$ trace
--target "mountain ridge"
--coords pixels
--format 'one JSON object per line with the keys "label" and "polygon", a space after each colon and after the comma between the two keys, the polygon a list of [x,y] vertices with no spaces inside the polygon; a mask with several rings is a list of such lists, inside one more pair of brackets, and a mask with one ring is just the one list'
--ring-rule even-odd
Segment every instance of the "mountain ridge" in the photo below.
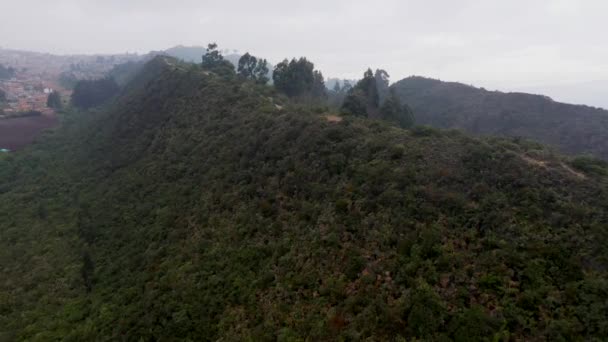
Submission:
{"label": "mountain ridge", "polygon": [[492,135],[518,137],[532,139],[557,148],[563,153],[576,154],[589,154],[604,159],[608,159],[608,111],[593,107],[560,103],[553,100],[546,96],[521,93],[506,93],[487,90],[454,82],[445,82],[419,77],[410,77],[391,85],[405,103],[409,104],[414,110],[418,123],[441,128],[458,128],[477,135]]}
{"label": "mountain ridge", "polygon": [[91,112],[67,113],[61,129],[16,155],[0,156],[0,215],[9,218],[0,222],[0,336],[7,339],[126,340],[265,340],[464,339],[543,339],[602,338],[608,331],[602,315],[608,310],[602,300],[607,292],[605,227],[608,198],[606,167],[563,157],[538,144],[517,139],[474,138],[457,131],[443,131],[422,127],[404,130],[381,121],[347,117],[328,121],[326,110],[294,104],[270,87],[220,76],[168,57],[156,57],[138,73],[117,100]]}

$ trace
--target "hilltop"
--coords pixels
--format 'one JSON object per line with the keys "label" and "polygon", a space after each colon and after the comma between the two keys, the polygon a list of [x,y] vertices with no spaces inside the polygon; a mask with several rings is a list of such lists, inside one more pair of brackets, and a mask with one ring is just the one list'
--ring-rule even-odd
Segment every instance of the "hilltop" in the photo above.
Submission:
{"label": "hilltop", "polygon": [[590,154],[608,161],[608,110],[580,105],[573,105],[556,102],[545,96],[520,93],[506,93],[495,91],[489,91],[460,83],[448,82],[419,77],[410,77],[396,83],[392,86],[403,101],[409,104],[413,109],[419,124],[429,125],[440,128],[458,128],[477,135],[493,135],[528,138],[557,148],[564,153],[573,154]]}
{"label": "hilltop", "polygon": [[338,116],[321,108],[294,104],[271,87],[211,73],[167,57],[155,57],[137,74],[115,101],[93,111],[65,113],[62,127],[22,152],[0,158],[0,238],[0,340],[252,340],[256,341],[405,340],[599,340],[608,335],[607,315],[608,171],[604,163],[589,158],[568,159],[538,144],[516,139],[473,138],[457,131],[443,131],[421,127],[405,130],[381,121]]}

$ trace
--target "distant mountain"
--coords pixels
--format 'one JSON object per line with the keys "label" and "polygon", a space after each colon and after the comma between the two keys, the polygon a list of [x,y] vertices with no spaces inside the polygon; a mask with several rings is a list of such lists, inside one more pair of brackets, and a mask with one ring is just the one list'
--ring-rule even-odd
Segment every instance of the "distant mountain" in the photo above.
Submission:
{"label": "distant mountain", "polygon": [[442,128],[455,128],[479,135],[493,135],[528,138],[554,146],[564,153],[575,154],[590,154],[608,161],[608,111],[583,105],[574,105],[555,102],[550,97],[520,93],[506,93],[487,90],[459,83],[447,82],[420,77],[410,77],[395,83],[392,87],[405,103],[409,104],[414,110],[417,123]]}
{"label": "distant mountain", "polygon": [[382,121],[345,116],[291,102],[275,90],[229,75],[223,76],[168,57],[155,57],[132,78],[118,98],[90,112],[64,112],[61,128],[21,152],[0,156],[0,341],[514,341],[601,341],[608,335],[608,269],[608,163],[586,158],[568,159],[528,141],[502,138],[472,138],[460,132],[421,127],[407,131]]}
{"label": "distant mountain", "polygon": [[595,106],[608,109],[608,80],[597,80],[595,81],[583,82],[554,85],[545,85],[523,88],[520,90],[530,93],[534,93],[547,94],[556,99],[563,102],[577,104],[583,104]]}

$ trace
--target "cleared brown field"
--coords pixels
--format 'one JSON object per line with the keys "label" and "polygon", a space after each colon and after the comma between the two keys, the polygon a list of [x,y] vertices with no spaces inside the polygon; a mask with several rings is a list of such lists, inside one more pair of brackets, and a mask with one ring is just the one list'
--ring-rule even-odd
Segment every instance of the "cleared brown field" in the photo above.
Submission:
{"label": "cleared brown field", "polygon": [[58,123],[58,118],[55,116],[51,116],[41,115],[41,116],[6,119],[0,119],[0,149],[4,148],[12,151],[17,150],[33,142],[40,133],[46,129],[56,126]]}

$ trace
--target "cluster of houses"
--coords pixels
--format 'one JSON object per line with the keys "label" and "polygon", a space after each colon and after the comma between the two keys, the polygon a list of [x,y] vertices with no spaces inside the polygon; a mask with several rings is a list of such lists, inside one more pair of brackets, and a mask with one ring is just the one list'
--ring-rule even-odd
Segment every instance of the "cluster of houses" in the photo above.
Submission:
{"label": "cluster of houses", "polygon": [[4,115],[9,117],[16,116],[20,113],[35,112],[39,112],[43,114],[50,115],[54,113],[53,109],[47,107],[47,101],[48,95],[54,91],[50,86],[45,86],[43,82],[36,77],[30,78],[21,78],[17,77],[9,80],[0,81],[0,87],[6,95],[6,103],[3,109]]}
{"label": "cluster of houses", "polygon": [[135,54],[126,54],[102,56],[94,55],[73,55],[63,56],[41,53],[4,49],[0,47],[0,64],[13,68],[17,71],[14,78],[7,80],[0,80],[0,89],[4,91],[8,101],[0,105],[0,117],[14,117],[20,114],[34,111],[47,115],[52,115],[54,111],[46,106],[48,95],[55,90],[59,91],[63,99],[68,99],[72,93],[67,88],[72,86],[62,83],[62,76],[69,76],[68,78],[75,80],[100,78],[105,76],[115,65],[130,61],[137,61],[142,57]]}

